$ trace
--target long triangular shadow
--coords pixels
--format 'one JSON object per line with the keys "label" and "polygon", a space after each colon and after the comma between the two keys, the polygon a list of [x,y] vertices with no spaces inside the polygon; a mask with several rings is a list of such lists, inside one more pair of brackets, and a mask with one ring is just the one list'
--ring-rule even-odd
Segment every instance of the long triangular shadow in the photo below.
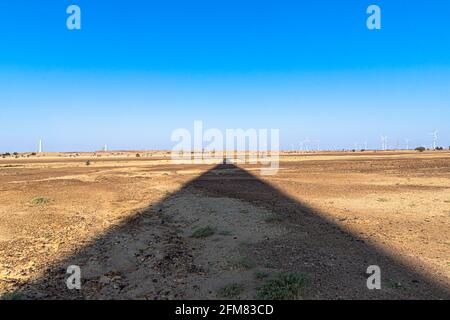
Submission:
{"label": "long triangular shadow", "polygon": [[[328,219],[320,212],[294,199],[245,170],[233,165],[218,165],[184,185],[181,189],[145,210],[138,212],[124,222],[98,237],[90,244],[49,268],[41,278],[28,284],[23,288],[26,298],[55,299],[66,298],[170,298],[175,299],[190,296],[189,291],[196,289],[185,285],[183,281],[174,284],[173,279],[179,279],[195,273],[199,278],[208,271],[194,264],[195,255],[187,237],[182,234],[182,225],[163,212],[165,203],[183,194],[194,193],[207,197],[214,196],[234,198],[275,212],[283,216],[281,223],[288,231],[283,237],[263,240],[247,250],[256,260],[279,270],[306,273],[310,279],[306,298],[343,299],[450,299],[450,291],[444,279],[436,279],[427,274],[423,267],[409,265],[381,248],[367,243]],[[79,265],[83,271],[83,290],[66,289],[66,268],[70,265]],[[377,265],[381,268],[382,290],[369,290],[366,286],[366,270],[369,265]],[[98,289],[101,295],[90,295]]]}

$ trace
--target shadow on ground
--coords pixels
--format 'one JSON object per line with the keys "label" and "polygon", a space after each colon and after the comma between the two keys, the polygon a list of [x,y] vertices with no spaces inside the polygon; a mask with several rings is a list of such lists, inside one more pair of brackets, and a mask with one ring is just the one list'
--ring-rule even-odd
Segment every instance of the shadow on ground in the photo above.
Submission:
{"label": "shadow on ground", "polygon": [[[159,202],[140,212],[93,240],[91,244],[78,250],[68,257],[48,268],[40,279],[25,285],[21,290],[27,299],[129,299],[176,299],[196,297],[195,292],[201,292],[202,280],[208,278],[208,267],[195,262],[200,249],[186,234],[187,224],[176,218],[176,213],[167,213],[164,208],[166,203],[186,194],[194,194],[203,197],[225,197],[235,199],[278,214],[282,219],[273,223],[283,226],[285,233],[277,237],[267,237],[260,241],[248,245],[244,250],[252,259],[265,267],[284,272],[302,272],[310,278],[310,284],[304,295],[308,299],[450,299],[450,292],[443,279],[433,279],[419,266],[412,266],[389,254],[384,250],[368,243],[326,219],[324,215],[297,201],[245,170],[233,165],[218,165],[188,183],[182,188]],[[66,285],[66,270],[69,265],[79,265],[82,270],[82,290],[67,290]],[[366,286],[366,270],[369,265],[377,265],[381,268],[382,290],[368,290]],[[195,285],[190,279],[196,279]]]}

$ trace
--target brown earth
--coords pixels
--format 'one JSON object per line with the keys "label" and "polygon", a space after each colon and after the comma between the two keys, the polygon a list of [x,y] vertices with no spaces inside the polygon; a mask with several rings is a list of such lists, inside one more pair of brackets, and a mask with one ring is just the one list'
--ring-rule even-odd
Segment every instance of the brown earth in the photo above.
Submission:
{"label": "brown earth", "polygon": [[[304,274],[309,280],[300,299],[450,299],[450,152],[428,152],[421,154],[411,152],[282,154],[279,173],[272,176],[261,176],[257,166],[170,164],[166,153],[144,154],[138,158],[132,153],[121,152],[116,154],[58,154],[0,159],[0,295],[15,292],[15,296],[26,299],[202,299],[215,299],[222,288],[236,283],[241,289],[236,298],[255,298],[259,287],[266,281],[262,275],[292,272]],[[82,271],[82,290],[68,290],[65,282],[68,265],[79,265]],[[382,290],[368,290],[366,286],[366,270],[369,265],[381,266]],[[213,234],[204,238],[191,237],[195,230],[211,226]]]}

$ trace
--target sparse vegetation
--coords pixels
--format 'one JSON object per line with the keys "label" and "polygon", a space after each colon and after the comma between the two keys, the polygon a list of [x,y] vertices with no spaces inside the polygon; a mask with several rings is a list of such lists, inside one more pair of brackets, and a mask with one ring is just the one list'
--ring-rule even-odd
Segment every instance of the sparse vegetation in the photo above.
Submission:
{"label": "sparse vegetation", "polygon": [[205,238],[210,236],[214,234],[216,229],[210,226],[205,226],[207,227],[198,228],[195,230],[191,236],[193,238]]}
{"label": "sparse vegetation", "polygon": [[307,284],[307,279],[305,275],[296,273],[282,273],[277,275],[266,280],[264,284],[257,290],[257,296],[259,299],[270,300],[290,300],[301,299],[305,288]]}
{"label": "sparse vegetation", "polygon": [[86,167],[87,166],[91,165],[90,159],[89,161],[88,159],[85,163]]}
{"label": "sparse vegetation", "polygon": [[388,287],[392,289],[398,289],[402,287],[401,283],[393,280],[389,280],[387,284]]}
{"label": "sparse vegetation", "polygon": [[263,220],[268,223],[279,222],[283,220],[281,215],[277,214],[273,213],[275,214],[272,214],[268,216]]}
{"label": "sparse vegetation", "polygon": [[255,275],[255,278],[260,280],[268,278],[271,275],[267,272],[261,271],[256,271],[254,275]]}
{"label": "sparse vegetation", "polygon": [[378,198],[377,201],[380,202],[388,202],[389,200],[385,198]]}
{"label": "sparse vegetation", "polygon": [[229,299],[238,298],[240,294],[244,291],[244,286],[240,284],[231,284],[225,286],[218,290],[217,295],[217,297],[222,298],[227,298]]}
{"label": "sparse vegetation", "polygon": [[48,203],[52,200],[50,199],[45,197],[39,196],[40,197],[36,197],[31,200],[30,203],[34,205],[43,205]]}
{"label": "sparse vegetation", "polygon": [[22,298],[22,294],[21,292],[16,290],[16,291],[11,292],[3,294],[0,299],[1,300],[20,300]]}
{"label": "sparse vegetation", "polygon": [[253,268],[257,265],[251,259],[244,257],[243,257],[233,264],[233,268],[235,269],[239,269],[248,270]]}

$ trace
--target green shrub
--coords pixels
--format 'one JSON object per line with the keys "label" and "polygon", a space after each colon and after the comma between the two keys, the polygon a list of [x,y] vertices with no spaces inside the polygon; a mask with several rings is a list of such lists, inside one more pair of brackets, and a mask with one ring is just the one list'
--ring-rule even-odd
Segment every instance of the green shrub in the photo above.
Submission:
{"label": "green shrub", "polygon": [[31,204],[36,205],[41,205],[49,203],[51,200],[49,198],[43,197],[39,196],[41,197],[36,197],[31,200]]}
{"label": "green shrub", "polygon": [[245,257],[240,259],[235,263],[233,264],[233,268],[238,269],[248,270],[253,268],[256,266],[255,262],[248,258]]}
{"label": "green shrub", "polygon": [[217,297],[222,298],[226,298],[230,299],[239,297],[239,296],[244,290],[244,286],[240,284],[231,284],[221,288],[217,293]]}
{"label": "green shrub", "polygon": [[0,298],[0,300],[20,300],[22,297],[22,293],[16,290],[16,291],[11,292],[3,294]]}
{"label": "green shrub", "polygon": [[270,300],[288,300],[301,299],[305,288],[307,284],[307,279],[304,274],[292,273],[281,273],[276,276],[265,281],[265,282],[257,291],[257,296],[259,299]]}

